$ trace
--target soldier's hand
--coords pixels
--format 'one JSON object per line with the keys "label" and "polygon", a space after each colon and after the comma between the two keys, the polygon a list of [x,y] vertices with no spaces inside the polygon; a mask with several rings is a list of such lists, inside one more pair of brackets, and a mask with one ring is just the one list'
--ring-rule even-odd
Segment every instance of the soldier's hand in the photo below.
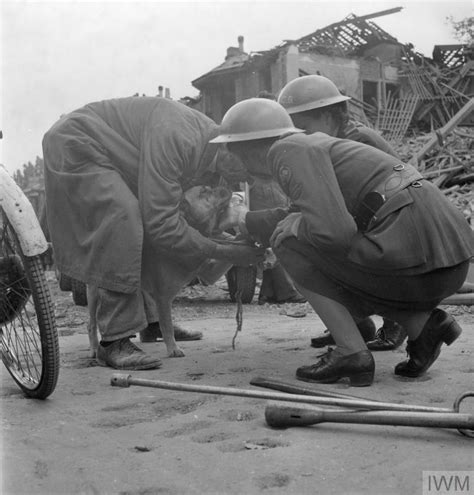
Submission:
{"label": "soldier's hand", "polygon": [[218,245],[215,256],[216,259],[220,259],[228,261],[233,264],[239,266],[246,266],[258,264],[264,260],[265,252],[265,248],[261,247],[256,247],[245,244],[225,244],[221,245]]}
{"label": "soldier's hand", "polygon": [[290,214],[278,223],[270,239],[270,243],[273,248],[277,248],[286,238],[291,237],[297,237],[298,230],[302,219],[302,215],[300,212],[296,212]]}

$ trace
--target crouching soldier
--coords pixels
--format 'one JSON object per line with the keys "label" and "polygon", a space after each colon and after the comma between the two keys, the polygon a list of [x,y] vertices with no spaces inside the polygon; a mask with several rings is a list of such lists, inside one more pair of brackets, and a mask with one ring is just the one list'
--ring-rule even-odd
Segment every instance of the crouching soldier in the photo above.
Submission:
{"label": "crouching soldier", "polygon": [[270,172],[297,209],[293,212],[283,209],[249,212],[232,210],[222,224],[237,225],[262,242],[269,241],[277,257],[328,329],[337,346],[315,363],[297,368],[298,379],[329,384],[347,376],[353,386],[368,386],[373,382],[375,362],[356,325],[356,320],[377,314],[395,321],[404,327],[408,335],[408,359],[396,365],[395,374],[415,378],[428,370],[438,357],[443,342],[450,345],[460,336],[461,328],[453,317],[437,307],[441,300],[457,291],[466,278],[470,259],[474,253],[474,236],[465,218],[434,185],[423,179],[417,170],[386,153],[368,145],[318,132],[308,135],[294,126],[286,110],[277,102],[260,99],[249,99],[236,104],[224,115],[219,136],[211,142],[226,143],[229,151],[239,157],[250,174],[259,174],[263,170]]}

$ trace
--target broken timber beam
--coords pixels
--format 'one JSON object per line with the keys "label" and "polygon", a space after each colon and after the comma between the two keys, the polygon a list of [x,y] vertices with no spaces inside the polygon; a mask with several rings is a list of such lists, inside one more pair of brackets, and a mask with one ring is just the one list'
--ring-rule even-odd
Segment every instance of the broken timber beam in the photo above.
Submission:
{"label": "broken timber beam", "polygon": [[470,113],[474,111],[474,98],[471,98],[444,126],[437,130],[436,130],[434,134],[430,139],[417,154],[413,156],[410,162],[416,166],[424,156],[427,153],[435,146],[442,143],[443,138],[449,134],[461,121],[468,117]]}

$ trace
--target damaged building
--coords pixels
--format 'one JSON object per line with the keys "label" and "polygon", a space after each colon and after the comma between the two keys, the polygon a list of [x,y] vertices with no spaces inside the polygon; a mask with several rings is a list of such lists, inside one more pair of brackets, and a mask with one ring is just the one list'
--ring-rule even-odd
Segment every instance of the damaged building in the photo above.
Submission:
{"label": "damaged building", "polygon": [[432,59],[415,52],[412,45],[403,44],[376,24],[372,19],[398,13],[403,8],[399,7],[363,16],[349,15],[342,20],[295,40],[286,40],[270,50],[247,53],[244,47],[244,37],[239,35],[237,47],[229,47],[223,63],[191,82],[200,92],[200,98],[186,102],[199,109],[219,123],[229,108],[238,101],[257,96],[262,92],[269,92],[276,95],[286,83],[300,76],[311,74],[320,74],[334,81],[341,93],[351,96],[350,109],[357,119],[379,130],[391,142],[405,135],[410,126],[428,132],[444,125],[470,98],[474,92],[474,66],[472,45],[435,45]]}

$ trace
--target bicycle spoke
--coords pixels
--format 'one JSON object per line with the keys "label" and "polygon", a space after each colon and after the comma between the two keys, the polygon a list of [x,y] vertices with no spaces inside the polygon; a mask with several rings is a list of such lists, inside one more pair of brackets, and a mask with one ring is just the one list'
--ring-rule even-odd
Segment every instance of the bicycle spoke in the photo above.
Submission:
{"label": "bicycle spoke", "polygon": [[31,322],[26,324],[24,318],[21,317],[7,325],[6,330],[3,334],[7,339],[3,347],[8,349],[8,359],[15,363],[19,373],[32,382],[39,380],[41,373],[41,351],[39,339],[39,335],[36,335],[37,331]]}
{"label": "bicycle spoke", "polygon": [[[42,356],[41,345],[41,339],[33,305],[32,300],[22,301],[29,295],[22,285],[24,282],[24,277],[8,284],[8,289],[3,283],[0,290],[3,290],[2,305],[3,311],[5,315],[9,314],[17,316],[12,321],[6,324],[2,336],[3,357],[13,364],[14,364],[18,374],[22,379],[32,383],[37,383],[41,377],[41,360]],[[23,306],[20,312],[10,301],[16,300]],[[21,290],[16,287],[21,287]]]}

